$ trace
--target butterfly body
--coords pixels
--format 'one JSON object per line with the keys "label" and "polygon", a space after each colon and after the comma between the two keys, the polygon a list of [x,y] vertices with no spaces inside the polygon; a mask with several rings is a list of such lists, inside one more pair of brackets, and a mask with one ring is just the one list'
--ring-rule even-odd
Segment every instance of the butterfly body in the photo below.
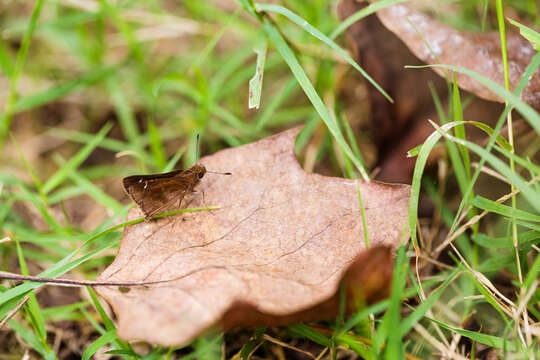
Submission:
{"label": "butterfly body", "polygon": [[185,170],[175,170],[167,173],[146,175],[135,175],[127,177],[123,179],[124,190],[140,208],[143,212],[147,220],[159,213],[172,210],[179,208],[186,194],[191,193],[195,187],[206,174],[206,168],[200,164],[196,164]]}

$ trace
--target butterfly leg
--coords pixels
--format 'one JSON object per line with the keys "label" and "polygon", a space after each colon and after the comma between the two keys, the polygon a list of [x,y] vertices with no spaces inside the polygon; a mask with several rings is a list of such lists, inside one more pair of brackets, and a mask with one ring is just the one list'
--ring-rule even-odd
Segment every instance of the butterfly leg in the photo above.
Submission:
{"label": "butterfly leg", "polygon": [[[202,196],[202,206],[204,207],[208,207],[208,205],[206,203],[205,198],[205,194],[203,190],[201,190]],[[209,211],[208,213],[213,216],[215,216],[215,214],[213,214],[213,211]]]}

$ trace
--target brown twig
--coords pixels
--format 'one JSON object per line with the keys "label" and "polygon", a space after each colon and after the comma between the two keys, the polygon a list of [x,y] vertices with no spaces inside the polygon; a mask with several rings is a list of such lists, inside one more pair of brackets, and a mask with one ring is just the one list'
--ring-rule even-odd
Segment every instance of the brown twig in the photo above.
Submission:
{"label": "brown twig", "polygon": [[24,305],[29,299],[29,297],[28,295],[24,297],[14,309],[9,312],[6,316],[0,323],[0,329],[2,329],[5,325]]}
{"label": "brown twig", "polygon": [[50,278],[34,276],[29,276],[7,272],[0,272],[0,279],[12,280],[17,281],[29,281],[52,284],[60,286],[94,286],[118,286],[122,287],[143,286],[164,282],[164,280],[158,281],[151,281],[147,282],[143,281],[139,282],[112,282],[102,281],[80,280]]}

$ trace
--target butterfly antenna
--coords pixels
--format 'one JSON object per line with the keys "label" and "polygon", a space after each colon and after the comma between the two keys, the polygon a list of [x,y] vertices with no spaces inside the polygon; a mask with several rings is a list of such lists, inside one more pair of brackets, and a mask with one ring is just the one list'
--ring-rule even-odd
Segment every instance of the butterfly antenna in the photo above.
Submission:
{"label": "butterfly antenna", "polygon": [[199,159],[200,146],[199,145],[199,134],[197,134],[196,139],[196,163],[198,163]]}
{"label": "butterfly antenna", "polygon": [[228,175],[232,175],[232,173],[230,172],[217,172],[207,171],[205,172],[213,174]]}
{"label": "butterfly antenna", "polygon": [[[196,163],[198,163],[199,159],[199,152],[200,148],[199,143],[199,134],[197,134],[196,139]],[[219,172],[205,171],[208,173],[224,175],[232,175],[232,173],[228,172]]]}

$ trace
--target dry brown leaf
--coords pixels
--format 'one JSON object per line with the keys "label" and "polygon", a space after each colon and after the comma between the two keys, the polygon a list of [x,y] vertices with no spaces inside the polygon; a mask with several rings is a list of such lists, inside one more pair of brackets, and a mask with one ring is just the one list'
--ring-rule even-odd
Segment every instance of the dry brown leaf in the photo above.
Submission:
{"label": "dry brown leaf", "polygon": [[[384,146],[402,138],[404,133],[409,129],[411,120],[430,111],[433,102],[428,83],[432,83],[439,94],[444,93],[446,89],[446,82],[430,71],[418,71],[405,69],[405,65],[425,65],[410,50],[405,44],[382,24],[376,15],[371,15],[351,25],[347,30],[348,43],[359,63],[370,75],[395,101],[392,105],[380,92],[371,86],[367,87],[371,107],[370,115],[374,126],[370,131],[375,137],[377,144]],[[338,7],[339,18],[345,19],[367,6],[367,2],[360,3],[354,0],[341,0]]]}
{"label": "dry brown leaf", "polygon": [[[248,145],[221,151],[200,161],[211,171],[232,172],[233,176],[206,175],[188,203],[190,207],[217,205],[219,210],[189,213],[135,225],[125,229],[117,259],[100,275],[99,280],[116,281],[168,281],[143,288],[133,288],[126,294],[112,287],[98,289],[99,293],[111,304],[118,317],[118,335],[125,340],[140,340],[167,345],[177,345],[189,341],[209,328],[280,324],[297,321],[332,317],[336,312],[337,302],[336,291],[342,278],[346,275],[350,296],[349,303],[359,300],[357,292],[368,302],[385,294],[391,273],[391,250],[407,238],[407,218],[410,188],[406,185],[359,182],[366,214],[368,232],[372,248],[366,253],[357,193],[358,181],[305,173],[298,164],[293,151],[295,137],[300,129],[293,129]],[[131,209],[128,218],[132,219],[143,216],[139,209]]]}
{"label": "dry brown leaf", "polygon": [[[444,24],[404,4],[397,4],[376,12],[379,18],[385,26],[402,40],[418,58],[430,64],[442,63],[467,68],[493,80],[503,86],[503,69],[499,36],[498,32],[475,33],[460,31]],[[507,41],[509,76],[511,90],[516,87],[527,66],[535,54],[532,44],[515,32],[507,32]],[[505,102],[487,88],[468,76],[461,74],[455,74],[460,87],[488,100]],[[540,70],[536,70],[521,94],[523,100],[536,109],[540,109]],[[445,76],[443,68],[433,68],[440,76]]]}
{"label": "dry brown leaf", "polygon": [[[342,88],[342,97],[345,101],[348,118],[354,123],[355,117],[362,116],[358,111],[358,103],[368,107],[368,128],[356,130],[372,134],[378,153],[377,166],[378,170],[377,179],[392,182],[410,182],[416,159],[407,157],[408,150],[422,143],[434,129],[426,119],[436,119],[437,114],[433,106],[433,100],[428,84],[432,84],[438,94],[446,94],[446,82],[432,71],[417,71],[405,69],[405,65],[423,65],[424,63],[416,57],[404,43],[383,25],[376,15],[371,15],[351,25],[347,31],[348,43],[359,63],[394,100],[391,104],[379,91],[370,86],[366,87],[367,97],[359,98],[357,91],[353,92],[346,88]],[[341,0],[338,7],[339,18],[345,19],[366,6],[368,2],[360,3],[354,0]],[[348,76],[346,82],[358,83],[354,76]]]}
{"label": "dry brown leaf", "polygon": [[[393,32],[385,27],[376,15],[371,15],[351,25],[347,31],[348,43],[360,65],[391,95],[395,102],[390,104],[377,90],[370,86],[366,87],[368,96],[362,96],[355,90],[358,82],[354,76],[348,76],[342,90],[347,116],[355,130],[373,134],[378,153],[377,168],[378,172],[376,176],[378,180],[393,182],[410,182],[416,159],[407,157],[407,151],[423,142],[435,129],[426,119],[439,120],[429,85],[431,85],[439,97],[444,109],[447,103],[447,86],[445,81],[433,71],[422,71],[406,69],[405,65],[425,65]],[[464,119],[481,121],[493,126],[493,121],[497,119],[503,108],[502,104],[497,104],[476,97],[464,109]],[[339,18],[345,19],[369,4],[353,0],[341,0],[338,7]],[[367,111],[370,125],[368,129],[359,129],[354,126],[357,117],[364,116],[359,105],[371,108]],[[466,130],[468,138],[477,141],[485,138],[485,133],[477,133],[474,128]],[[431,155],[427,165],[435,163],[438,156],[436,152]],[[467,94],[462,93],[463,98],[467,98]]]}

